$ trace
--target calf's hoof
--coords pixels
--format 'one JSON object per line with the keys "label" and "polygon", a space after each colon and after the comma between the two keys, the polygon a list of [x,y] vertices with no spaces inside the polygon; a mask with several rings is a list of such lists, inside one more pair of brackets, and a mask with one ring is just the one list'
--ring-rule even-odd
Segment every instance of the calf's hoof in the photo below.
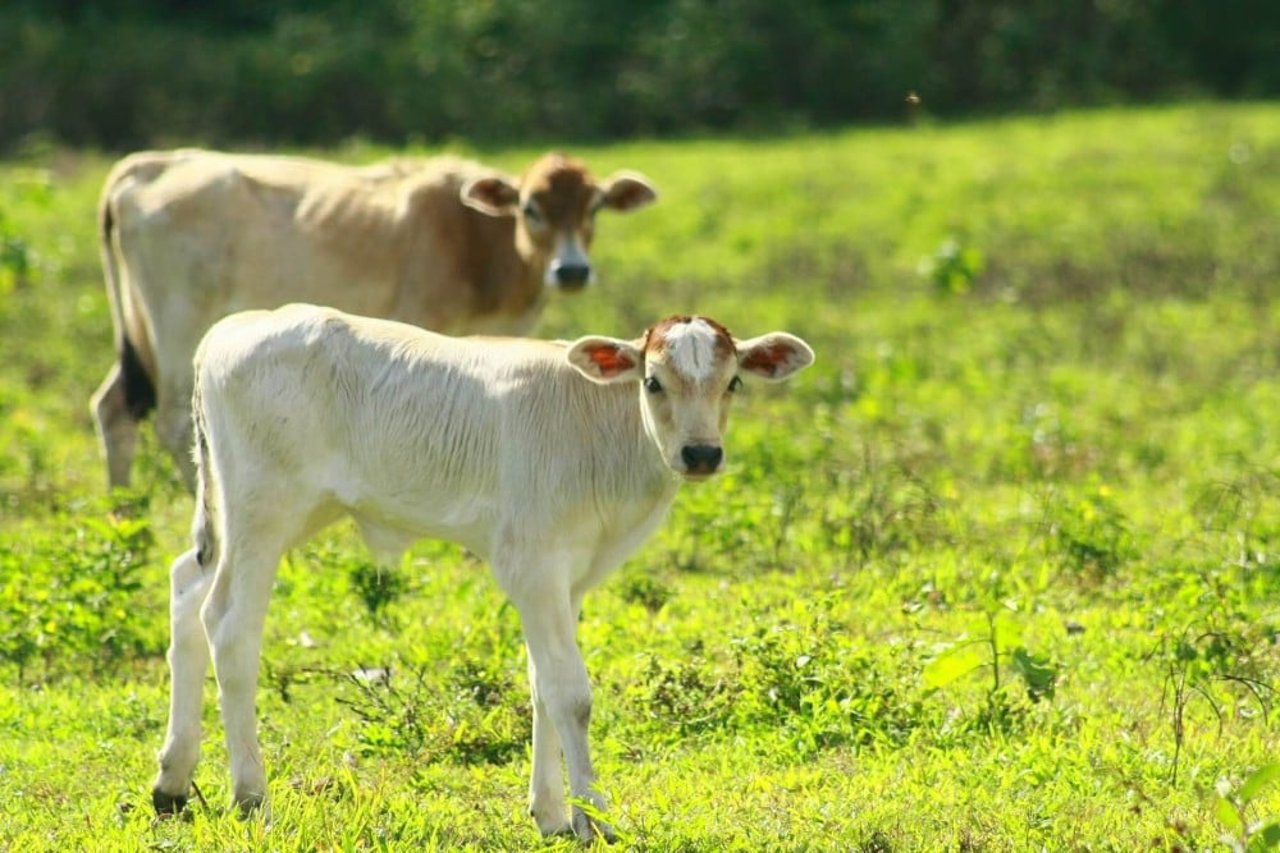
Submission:
{"label": "calf's hoof", "polygon": [[602,839],[607,843],[612,844],[617,841],[617,835],[609,824],[602,821],[592,819],[582,810],[574,808],[572,823],[574,833],[580,841],[589,843],[598,837]]}
{"label": "calf's hoof", "polygon": [[544,838],[567,837],[571,837],[575,835],[574,829],[570,823],[563,818],[546,820],[540,820],[534,815],[540,833]]}
{"label": "calf's hoof", "polygon": [[566,809],[562,798],[544,798],[535,801],[532,797],[529,803],[528,814],[535,822],[541,835],[546,838],[573,836],[575,831],[566,816]]}
{"label": "calf's hoof", "polygon": [[154,809],[158,817],[171,817],[179,815],[186,811],[188,799],[184,793],[176,795],[167,793],[158,788],[154,788],[152,792],[152,801]]}
{"label": "calf's hoof", "polygon": [[266,809],[264,808],[265,794],[246,794],[244,795],[236,795],[233,802],[234,807],[241,818],[247,819],[259,813],[266,815]]}

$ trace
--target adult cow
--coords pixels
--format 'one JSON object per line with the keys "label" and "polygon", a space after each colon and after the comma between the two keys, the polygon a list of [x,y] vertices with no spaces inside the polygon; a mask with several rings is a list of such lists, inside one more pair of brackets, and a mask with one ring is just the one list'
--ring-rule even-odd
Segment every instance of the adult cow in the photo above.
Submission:
{"label": "adult cow", "polygon": [[118,358],[90,403],[113,487],[129,484],[139,421],[154,408],[157,435],[192,489],[190,404],[192,355],[201,336],[216,320],[232,312],[301,301],[325,304],[363,315],[390,318],[450,334],[524,334],[537,322],[547,288],[580,290],[593,277],[588,255],[597,210],[633,211],[656,200],[656,192],[641,175],[622,171],[598,184],[580,161],[553,152],[537,160],[518,181],[475,163],[451,157],[356,168],[308,159],[183,150],[132,154],[118,163],[109,175],[99,204],[101,253],[113,317]]}
{"label": "adult cow", "polygon": [[612,834],[577,807],[566,817],[562,757],[573,796],[603,811],[587,746],[591,693],[575,630],[584,595],[635,550],[662,520],[682,480],[705,479],[723,466],[722,436],[739,373],[780,381],[813,361],[806,343],[783,332],[737,341],[717,322],[695,317],[669,317],[633,341],[590,336],[571,343],[497,338],[450,338],[394,322],[348,316],[331,309],[298,305],[234,315],[212,327],[196,354],[196,450],[199,472],[193,546],[171,568],[171,713],[152,798],[158,813],[178,812],[186,802],[199,752],[203,682],[212,652],[231,767],[233,801],[244,809],[259,805],[267,793],[254,709],[263,626],[278,561],[285,550],[344,515],[352,517],[375,550],[394,552],[420,536],[448,537],[485,558],[522,619],[534,705],[530,811],[544,835],[572,830],[581,838]]}

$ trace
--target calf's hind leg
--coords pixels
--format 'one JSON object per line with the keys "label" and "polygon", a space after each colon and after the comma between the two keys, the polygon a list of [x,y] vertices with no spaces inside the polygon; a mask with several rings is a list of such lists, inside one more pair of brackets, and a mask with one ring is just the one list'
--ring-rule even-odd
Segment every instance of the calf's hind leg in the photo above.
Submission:
{"label": "calf's hind leg", "polygon": [[209,651],[199,614],[209,590],[212,572],[198,565],[194,548],[177,557],[171,568],[171,593],[170,602],[171,640],[168,656],[171,673],[171,690],[168,732],[159,756],[160,771],[153,787],[153,804],[159,815],[180,812],[186,803],[200,749],[203,684],[209,661]]}

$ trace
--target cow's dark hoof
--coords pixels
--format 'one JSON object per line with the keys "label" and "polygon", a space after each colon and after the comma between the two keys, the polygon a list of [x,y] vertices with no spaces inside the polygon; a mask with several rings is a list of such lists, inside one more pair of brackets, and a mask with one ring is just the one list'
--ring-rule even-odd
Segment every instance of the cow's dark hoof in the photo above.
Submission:
{"label": "cow's dark hoof", "polygon": [[157,788],[152,790],[152,803],[158,817],[172,817],[180,815],[186,811],[188,800],[187,796],[169,794]]}

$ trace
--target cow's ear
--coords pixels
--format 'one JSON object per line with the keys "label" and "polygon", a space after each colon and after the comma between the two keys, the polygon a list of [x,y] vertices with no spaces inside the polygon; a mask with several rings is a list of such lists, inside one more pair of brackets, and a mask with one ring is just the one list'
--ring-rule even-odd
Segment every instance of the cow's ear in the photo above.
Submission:
{"label": "cow's ear", "polygon": [[519,201],[519,189],[510,179],[496,175],[471,179],[463,187],[460,194],[462,202],[466,205],[491,216],[506,216],[514,214]]}
{"label": "cow's ear", "polygon": [[658,197],[657,191],[642,174],[630,171],[622,171],[613,174],[600,185],[600,193],[597,203],[597,209],[602,207],[621,212],[628,212],[642,208],[656,201]]}
{"label": "cow's ear", "polygon": [[781,381],[814,362],[814,352],[802,339],[784,332],[773,332],[736,343],[739,365],[742,370],[770,381]]}
{"label": "cow's ear", "polygon": [[637,343],[606,337],[583,337],[571,344],[567,352],[567,361],[590,380],[602,384],[641,379],[643,375],[643,354]]}

